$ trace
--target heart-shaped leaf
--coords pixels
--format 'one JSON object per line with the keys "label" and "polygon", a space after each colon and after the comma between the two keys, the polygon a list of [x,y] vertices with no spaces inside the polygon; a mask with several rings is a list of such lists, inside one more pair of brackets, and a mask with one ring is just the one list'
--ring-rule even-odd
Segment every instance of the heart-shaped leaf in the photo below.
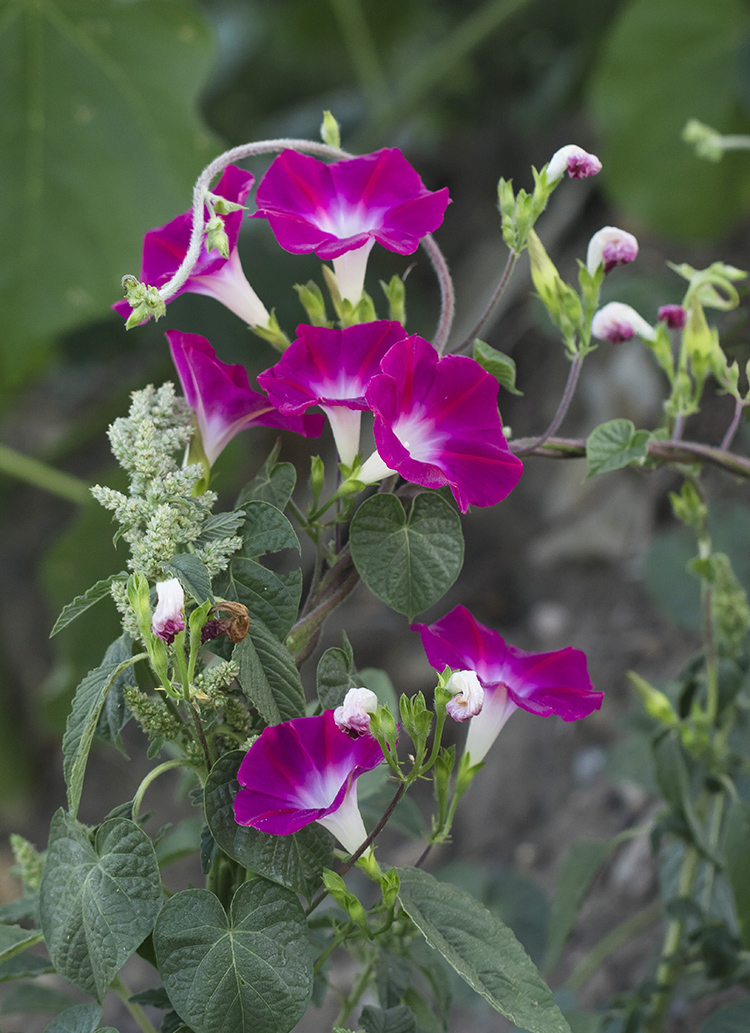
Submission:
{"label": "heart-shaped leaf", "polygon": [[407,515],[398,497],[391,495],[375,495],[363,503],[352,520],[350,538],[352,557],[362,579],[374,594],[394,610],[407,615],[410,619],[437,602],[456,580],[463,562],[464,545],[460,519],[454,508],[435,492],[424,492],[417,495]]}
{"label": "heart-shaped leaf", "polygon": [[295,893],[259,877],[243,884],[234,895],[228,917],[216,896],[208,890],[185,890],[168,899],[154,929],[154,945],[163,981],[177,1014],[197,1033],[288,1033],[302,1015],[312,993],[312,968],[304,913]]}

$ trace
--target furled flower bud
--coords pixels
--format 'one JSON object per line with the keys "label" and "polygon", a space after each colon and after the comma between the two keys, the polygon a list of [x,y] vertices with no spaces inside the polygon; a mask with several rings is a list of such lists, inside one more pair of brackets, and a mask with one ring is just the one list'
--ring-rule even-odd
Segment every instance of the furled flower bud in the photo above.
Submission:
{"label": "furled flower bud", "polygon": [[185,626],[184,615],[184,606],[185,600],[183,588],[177,578],[173,578],[156,584],[158,602],[152,620],[152,630],[154,634],[168,644],[173,642],[177,634],[184,630]]}
{"label": "furled flower bud", "polygon": [[687,311],[683,306],[674,304],[662,306],[658,309],[658,321],[666,322],[668,329],[679,330],[684,329],[687,319]]}
{"label": "furled flower bud", "polygon": [[602,264],[605,273],[609,273],[615,266],[628,263],[634,260],[638,253],[638,243],[636,238],[631,234],[616,227],[604,227],[593,235],[589,243],[586,263],[589,273],[593,275]]}
{"label": "furled flower bud", "polygon": [[594,155],[587,152],[577,145],[569,144],[557,150],[550,160],[547,167],[547,180],[551,183],[561,178],[567,172],[572,179],[586,178],[596,175],[601,171],[602,165],[599,159]]}
{"label": "furled flower bud", "polygon": [[470,670],[460,670],[454,671],[444,688],[453,694],[446,706],[447,713],[455,720],[459,722],[467,721],[481,712],[484,701],[484,690],[475,671]]}
{"label": "furled flower bud", "polygon": [[611,302],[595,313],[591,327],[592,335],[597,338],[613,344],[620,344],[629,340],[636,335],[651,342],[655,337],[655,331],[631,306],[617,302]]}
{"label": "furled flower bud", "polygon": [[334,719],[337,727],[353,738],[369,732],[370,714],[376,712],[378,705],[378,699],[374,692],[366,688],[351,688],[347,693],[343,703],[334,710]]}

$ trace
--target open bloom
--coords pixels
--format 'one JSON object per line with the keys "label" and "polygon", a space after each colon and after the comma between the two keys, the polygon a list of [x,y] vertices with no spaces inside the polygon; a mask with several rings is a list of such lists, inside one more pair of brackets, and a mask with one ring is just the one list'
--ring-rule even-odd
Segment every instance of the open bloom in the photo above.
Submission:
{"label": "open bloom", "polygon": [[338,728],[351,736],[358,736],[369,732],[370,715],[376,711],[378,706],[378,698],[373,691],[363,687],[359,688],[354,687],[348,690],[343,703],[334,710],[334,719]]}
{"label": "open bloom", "polygon": [[[237,211],[219,217],[223,223],[228,243],[229,255],[225,258],[216,250],[208,251],[204,242],[199,258],[189,277],[173,296],[174,298],[187,291],[214,297],[251,326],[266,327],[270,316],[245,276],[237,250],[237,242],[244,211]],[[150,230],[144,238],[140,281],[150,286],[160,287],[167,283],[178,270],[188,250],[192,226],[192,210],[179,216],[164,226]],[[230,164],[225,170],[213,193],[231,202],[242,204],[254,182],[254,176]],[[131,313],[131,307],[126,299],[111,306],[120,314],[127,318]],[[204,217],[208,219],[208,211],[204,208]]]}
{"label": "open bloom", "polygon": [[318,436],[322,431],[324,421],[321,415],[286,415],[279,412],[268,398],[250,388],[247,372],[241,365],[230,365],[220,361],[209,341],[200,335],[169,331],[166,335],[187,402],[195,411],[204,451],[211,466],[227,443],[239,432],[253,425],[259,425],[292,430],[305,436]]}
{"label": "open bloom", "polygon": [[341,296],[356,305],[361,298],[368,255],[375,241],[390,250],[403,254],[414,253],[421,238],[441,225],[449,199],[447,187],[435,192],[427,190],[416,172],[398,149],[383,149],[375,153],[327,164],[310,156],[289,150],[283,152],[274,160],[260,184],[256,196],[258,208],[253,217],[267,218],[280,247],[295,254],[315,253],[320,259],[332,259]]}
{"label": "open bloom", "polygon": [[152,630],[154,634],[168,644],[173,642],[177,634],[185,629],[184,611],[185,598],[182,586],[176,577],[163,582],[158,582],[156,586],[157,596],[157,605],[152,617]]}
{"label": "open bloom", "polygon": [[588,674],[585,653],[572,647],[545,653],[527,652],[505,642],[497,632],[480,623],[463,606],[457,606],[441,620],[430,625],[413,624],[411,629],[419,632],[430,664],[440,672],[447,666],[456,669],[474,671],[485,693],[484,704],[479,714],[471,719],[465,749],[473,764],[481,761],[511,714],[519,707],[544,717],[556,714],[566,721],[577,720],[600,708],[604,694],[594,690]]}
{"label": "open bloom", "polygon": [[683,329],[687,321],[687,311],[683,306],[675,304],[670,304],[659,307],[657,317],[658,321],[666,322],[668,329]]}
{"label": "open bloom", "polygon": [[615,266],[628,263],[634,260],[638,253],[638,242],[634,235],[615,227],[604,227],[592,236],[588,245],[586,266],[589,272],[593,275],[599,267],[603,265],[605,274],[610,272]]}
{"label": "open bloom", "polygon": [[591,177],[599,173],[602,167],[601,161],[594,155],[576,145],[570,144],[557,150],[550,160],[547,167],[547,178],[550,183],[560,178],[567,172],[570,177],[574,179]]}
{"label": "open bloom", "polygon": [[250,748],[240,766],[238,778],[241,788],[234,801],[236,822],[270,834],[283,835],[294,833],[316,820],[333,833],[346,850],[353,853],[368,837],[357,805],[356,778],[382,763],[383,755],[377,742],[369,733],[353,739],[338,727],[331,709],[319,715],[296,719],[266,728]]}
{"label": "open bloom", "polygon": [[615,344],[623,343],[637,336],[649,341],[653,340],[655,336],[655,330],[631,306],[618,302],[611,302],[596,312],[592,320],[591,330],[594,337]]}
{"label": "open bloom", "polygon": [[308,406],[319,404],[329,419],[341,462],[350,465],[358,452],[360,431],[361,411],[368,408],[365,393],[371,380],[379,371],[381,360],[395,342],[405,339],[406,335],[401,323],[382,320],[353,326],[343,329],[331,329],[302,325],[297,328],[297,338],[273,367],[258,376],[258,382],[281,413],[300,416]]}
{"label": "open bloom", "polygon": [[522,472],[522,462],[508,449],[497,407],[498,382],[471,358],[451,355],[439,358],[434,348],[421,337],[414,335],[395,344],[381,361],[381,373],[372,379],[366,393],[367,403],[374,413],[374,433],[377,450],[364,464],[358,476],[365,483],[372,483],[395,471],[407,480],[429,488],[449,486],[462,512],[466,512],[470,504],[490,506],[505,498],[517,484]]}

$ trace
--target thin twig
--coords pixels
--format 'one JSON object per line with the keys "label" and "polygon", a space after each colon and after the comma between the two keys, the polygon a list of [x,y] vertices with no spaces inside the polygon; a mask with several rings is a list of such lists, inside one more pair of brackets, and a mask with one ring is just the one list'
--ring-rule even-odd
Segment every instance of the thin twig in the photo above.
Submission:
{"label": "thin twig", "polygon": [[514,250],[510,250],[503,272],[496,288],[478,320],[466,338],[459,347],[453,351],[459,353],[470,348],[482,328],[491,315],[509,281],[518,258],[518,253]]}
{"label": "thin twig", "polygon": [[722,440],[720,447],[723,450],[728,450],[738,430],[745,404],[741,399],[737,398],[735,401],[735,408],[732,420]]}
{"label": "thin twig", "polygon": [[553,420],[542,435],[532,441],[526,448],[516,451],[517,455],[531,454],[537,449],[541,448],[552,436],[561,424],[567,412],[572,400],[577,384],[583,359],[582,355],[578,354],[572,360],[564,391]]}
{"label": "thin twig", "polygon": [[441,308],[437,328],[432,342],[438,353],[442,354],[448,339],[455,315],[455,293],[453,284],[446,260],[431,234],[427,234],[421,241],[421,245],[428,254],[437,278],[441,295]]}

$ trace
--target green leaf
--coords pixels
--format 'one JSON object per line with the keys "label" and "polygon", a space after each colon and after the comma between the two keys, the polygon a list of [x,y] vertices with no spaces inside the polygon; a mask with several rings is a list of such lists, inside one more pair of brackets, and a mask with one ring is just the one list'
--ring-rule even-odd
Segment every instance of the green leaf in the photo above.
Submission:
{"label": "green leaf", "polygon": [[199,1033],[287,1033],[301,1017],[312,994],[312,969],[305,916],[295,893],[258,877],[238,888],[227,917],[217,897],[207,890],[188,889],[168,899],[155,926],[154,942],[163,983],[179,1016]]}
{"label": "green leaf", "polygon": [[195,542],[196,546],[204,546],[210,542],[224,538],[238,535],[244,521],[244,512],[240,510],[212,514],[205,522],[200,536]]}
{"label": "green leaf", "polygon": [[473,347],[473,357],[483,369],[496,378],[501,386],[510,393],[520,396],[524,393],[515,387],[516,375],[516,365],[512,358],[495,349],[480,339],[475,339]]}
{"label": "green leaf", "polygon": [[[74,999],[68,994],[44,985],[39,981],[34,982],[22,982],[10,989],[4,994],[0,1008],[0,1015],[25,1014],[57,1014],[74,1004]],[[48,966],[48,973],[55,972],[52,967]]]}
{"label": "green leaf", "polygon": [[734,899],[738,922],[743,945],[747,948],[750,944],[750,881],[747,877],[747,863],[750,856],[750,807],[740,800],[733,800],[729,807],[726,820],[724,847],[726,859],[726,874],[729,881]]}
{"label": "green leaf", "polygon": [[186,592],[200,605],[208,600],[213,604],[214,600],[211,590],[211,580],[206,566],[197,556],[191,553],[180,553],[173,556],[169,563],[164,564],[164,568],[178,578]]}
{"label": "green leaf", "polygon": [[302,586],[302,574],[298,568],[282,574],[269,570],[259,562],[261,556],[287,549],[300,550],[299,541],[289,521],[282,512],[268,502],[251,501],[244,504],[245,514],[242,549],[233,557],[226,572],[217,579],[216,593],[226,599],[236,601],[246,605],[250,613],[261,620],[281,640],[287,635],[297,618]]}
{"label": "green leaf", "polygon": [[[131,686],[137,684],[131,665],[116,678],[107,694],[103,707],[100,713],[95,733],[96,737],[114,746],[124,752],[121,739],[121,732],[132,716],[125,702],[123,690],[127,686]],[[120,664],[129,660],[132,656],[133,641],[126,632],[108,647],[102,663],[115,663]]]}
{"label": "green leaf", "polygon": [[636,431],[634,424],[628,419],[616,419],[597,426],[588,437],[586,445],[587,467],[587,477],[589,477],[623,468],[633,462],[645,459],[651,434],[647,431]]}
{"label": "green leaf", "polygon": [[105,662],[99,667],[88,673],[77,688],[63,738],[64,774],[68,792],[68,800],[71,813],[75,817],[80,800],[88,755],[106,697],[116,680],[135,662],[133,657],[120,662]]}
{"label": "green leaf", "polygon": [[267,724],[273,725],[305,714],[305,699],[299,673],[289,652],[260,621],[251,619],[248,635],[234,647],[232,657],[239,665],[238,680],[246,697],[258,711]]}
{"label": "green leaf", "polygon": [[43,1033],[96,1033],[101,1015],[102,1010],[100,1005],[94,1004],[80,1004],[68,1008],[55,1017]]}
{"label": "green leaf", "polygon": [[710,856],[711,852],[707,845],[704,829],[696,813],[693,801],[694,793],[691,786],[687,757],[675,731],[670,731],[659,739],[653,747],[656,780],[664,798],[674,812],[685,824],[690,833],[693,842],[705,855]]}
{"label": "green leaf", "polygon": [[619,8],[620,14],[604,44],[591,87],[591,99],[603,139],[603,149],[596,148],[605,166],[601,178],[611,198],[634,219],[672,237],[718,239],[746,206],[750,171],[745,154],[727,156],[718,165],[701,160],[680,137],[687,121],[693,117],[723,132],[748,132],[747,117],[738,118],[738,65],[749,27],[747,6],[739,0],[717,0],[707,5],[704,0],[632,0]]}
{"label": "green leaf", "polygon": [[325,651],[318,663],[316,678],[318,698],[323,709],[333,709],[341,704],[349,689],[362,687],[363,683],[356,670],[351,646],[345,632],[342,632],[342,648],[332,647]]}
{"label": "green leaf", "polygon": [[83,0],[77,3],[4,2],[0,6],[0,106],[5,113],[0,146],[5,157],[0,174],[0,224],[4,240],[11,235],[17,243],[4,253],[0,267],[0,297],[5,331],[16,353],[54,333],[106,314],[124,273],[138,271],[142,235],[148,228],[165,223],[190,206],[192,182],[218,148],[196,117],[196,102],[211,61],[213,43],[206,23],[193,5],[173,0],[140,0],[126,5],[115,0]]}
{"label": "green leaf", "polygon": [[160,868],[163,868],[185,857],[190,856],[198,852],[201,846],[201,831],[203,823],[201,817],[193,817],[180,822],[177,826],[155,844],[155,851]]}
{"label": "green leaf", "polygon": [[550,913],[547,938],[547,945],[543,967],[545,971],[551,969],[560,957],[566,941],[575,924],[584,897],[595,875],[620,842],[618,837],[607,840],[598,841],[584,840],[573,843],[558,872],[555,893]]}
{"label": "green leaf", "polygon": [[362,579],[374,594],[394,610],[407,615],[410,619],[437,602],[456,580],[463,562],[464,545],[460,519],[454,508],[436,493],[424,491],[416,497],[407,516],[399,499],[391,495],[376,495],[365,501],[357,511],[351,523],[350,542],[353,560]]}
{"label": "green leaf", "polygon": [[116,581],[125,581],[127,577],[127,572],[120,572],[98,582],[81,595],[76,597],[64,607],[50,633],[50,639],[68,626],[75,619],[103,598],[110,597],[110,587]]}
{"label": "green leaf", "polygon": [[316,823],[288,836],[269,835],[237,823],[234,816],[234,799],[239,788],[236,777],[239,766],[245,754],[238,750],[225,754],[213,766],[205,787],[205,813],[212,835],[222,850],[245,868],[269,880],[310,898],[320,886],[322,870],[332,864],[332,843],[330,835]]}
{"label": "green leaf", "polygon": [[399,898],[404,909],[432,947],[438,951],[468,984],[498,1011],[530,1033],[569,1033],[569,1026],[533,964],[509,928],[469,894],[455,887],[440,882],[428,873],[415,868],[401,866],[398,870],[401,881]]}
{"label": "green leaf", "polygon": [[42,935],[35,930],[28,930],[16,925],[0,925],[0,963],[7,961],[42,940]]}
{"label": "green leaf", "polygon": [[60,809],[53,818],[40,891],[40,918],[50,956],[58,972],[80,989],[101,1000],[118,971],[151,931],[161,904],[162,894],[158,865],[151,840],[135,823],[122,818],[105,821],[97,830],[92,842],[87,829]]}
{"label": "green leaf", "polygon": [[54,967],[46,959],[24,952],[8,959],[0,964],[0,983],[18,979],[31,978],[41,975],[46,975],[54,972]]}
{"label": "green leaf", "polygon": [[360,1021],[366,1033],[416,1033],[417,1027],[416,1017],[409,1007],[402,1005],[383,1010],[367,1004],[361,1011]]}
{"label": "green leaf", "polygon": [[738,1000],[721,1008],[708,1018],[700,1027],[699,1033],[750,1033],[750,1011],[746,1000]]}
{"label": "green leaf", "polygon": [[244,507],[249,501],[261,501],[269,503],[282,512],[285,509],[290,499],[296,483],[296,471],[294,465],[288,462],[276,463],[282,443],[278,440],[261,471],[242,489],[236,504],[236,508]]}

